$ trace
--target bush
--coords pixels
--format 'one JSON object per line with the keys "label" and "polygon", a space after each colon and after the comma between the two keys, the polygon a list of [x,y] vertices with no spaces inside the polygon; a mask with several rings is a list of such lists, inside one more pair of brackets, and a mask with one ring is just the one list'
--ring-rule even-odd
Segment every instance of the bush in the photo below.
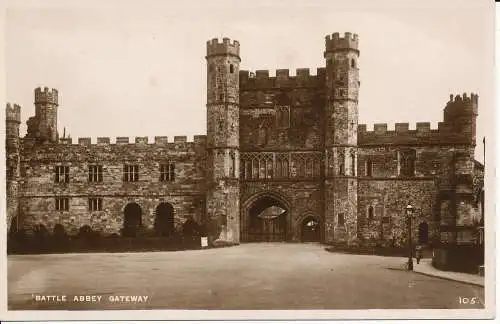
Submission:
{"label": "bush", "polygon": [[89,225],[85,225],[81,227],[80,228],[77,235],[78,238],[87,239],[91,237],[93,232],[93,231]]}
{"label": "bush", "polygon": [[212,242],[212,247],[216,248],[220,248],[227,247],[236,246],[240,244],[238,243],[230,242],[226,241],[219,240]]}
{"label": "bush", "polygon": [[53,231],[53,238],[56,243],[61,243],[59,244],[65,243],[67,242],[69,238],[64,228],[61,224],[56,224]]}

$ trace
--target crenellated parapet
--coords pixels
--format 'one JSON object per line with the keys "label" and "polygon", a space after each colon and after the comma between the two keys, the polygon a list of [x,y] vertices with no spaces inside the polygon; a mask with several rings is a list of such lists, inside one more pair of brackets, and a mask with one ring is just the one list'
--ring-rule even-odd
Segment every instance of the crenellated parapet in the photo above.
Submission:
{"label": "crenellated parapet", "polygon": [[325,68],[317,68],[316,75],[311,75],[309,68],[297,68],[294,76],[290,75],[290,69],[277,69],[274,76],[270,76],[270,70],[257,70],[254,72],[250,72],[246,70],[240,71],[239,74],[240,90],[253,89],[285,88],[309,87],[314,88],[324,86],[325,76]]}
{"label": "crenellated parapet", "polygon": [[129,144],[129,137],[117,137],[116,140],[116,144]]}
{"label": "crenellated parapet", "polygon": [[35,104],[47,104],[45,103],[51,104],[58,105],[58,90],[53,88],[49,90],[48,86],[43,88],[39,87],[34,90],[35,98]]}
{"label": "crenellated parapet", "polygon": [[478,115],[478,103],[479,95],[472,93],[469,95],[465,93],[461,95],[455,95],[451,94],[449,99],[444,110],[444,121],[451,121],[455,118],[462,116],[473,115]]}
{"label": "crenellated parapet", "polygon": [[118,137],[114,138],[104,137],[93,138],[87,137],[81,137],[74,140],[70,137],[60,138],[57,143],[48,142],[38,143],[29,138],[25,138],[21,139],[20,144],[23,153],[21,157],[25,162],[30,161],[54,161],[63,162],[68,161],[75,162],[94,161],[99,157],[103,159],[118,157],[122,158],[131,157],[138,157],[147,159],[150,157],[155,159],[178,155],[187,156],[197,156],[197,159],[204,160],[207,147],[206,135],[195,135],[192,141],[187,141],[187,136],[176,136],[173,141],[169,142],[167,136],[156,136],[154,142],[148,142],[145,136],[132,138],[126,137]]}
{"label": "crenellated parapet", "polygon": [[193,140],[193,142],[197,145],[203,145],[203,146],[207,144],[207,136],[205,135],[194,135]]}
{"label": "crenellated parapet", "polygon": [[334,33],[325,37],[325,52],[332,52],[344,50],[351,50],[358,51],[358,47],[359,41],[357,34],[353,34],[347,31],[342,38],[339,33]]}
{"label": "crenellated parapet", "polygon": [[97,144],[110,144],[110,138],[108,137],[98,137],[97,140]]}
{"label": "crenellated parapet", "polygon": [[148,138],[147,136],[145,137],[135,137],[135,144],[148,144]]}
{"label": "crenellated parapet", "polygon": [[232,41],[228,38],[223,38],[222,42],[219,42],[219,38],[215,38],[207,42],[207,58],[211,56],[226,55],[230,55],[235,56],[239,58],[240,50],[240,43],[236,40]]}
{"label": "crenellated parapet", "polygon": [[417,122],[415,128],[411,129],[408,123],[396,123],[393,130],[388,130],[387,124],[383,123],[373,124],[373,130],[367,130],[367,125],[363,124],[358,125],[358,145],[377,145],[390,144],[407,145],[446,144],[462,144],[466,145],[470,144],[475,135],[474,127],[475,121],[474,119],[477,114],[478,108],[478,94],[472,94],[470,95],[464,94],[460,96],[450,95],[450,100],[448,101],[444,110],[444,121],[438,123],[438,129],[432,129],[429,122]]}
{"label": "crenellated parapet", "polygon": [[20,105],[16,104],[7,103],[6,106],[6,121],[9,122],[15,122],[19,124],[21,123],[21,109]]}
{"label": "crenellated parapet", "polygon": [[70,137],[66,137],[64,138],[60,138],[59,140],[59,144],[64,145],[72,145],[73,143],[72,138]]}
{"label": "crenellated parapet", "polygon": [[[143,146],[141,145],[158,146],[163,146],[179,144],[203,146],[207,143],[207,135],[194,135],[193,141],[188,141],[188,137],[184,135],[180,136],[174,136],[173,141],[169,141],[167,136],[154,136],[154,142],[150,143],[147,136],[139,136],[132,139],[128,137],[116,137],[113,143],[109,137],[99,137],[95,140],[89,137],[81,137],[77,139],[76,144],[73,143],[73,139],[69,137],[59,139],[59,145],[71,145],[90,146],[95,145],[99,146],[114,145]],[[46,144],[38,145],[43,147]]]}
{"label": "crenellated parapet", "polygon": [[430,122],[418,122],[415,127],[410,127],[410,123],[395,123],[394,128],[388,129],[387,123],[378,123],[373,125],[372,130],[368,130],[366,124],[359,124],[357,129],[358,131],[358,146],[369,145],[388,145],[392,144],[399,145],[416,145],[439,144],[467,144],[468,138],[463,134],[454,132],[452,127],[448,124],[443,122],[438,123],[438,129],[431,128]]}
{"label": "crenellated parapet", "polygon": [[86,146],[90,146],[91,144],[91,138],[86,137],[84,138],[78,138],[78,145]]}
{"label": "crenellated parapet", "polygon": [[372,133],[381,135],[394,134],[403,134],[412,132],[417,133],[428,133],[437,132],[441,129],[431,129],[431,122],[417,122],[415,127],[410,128],[410,123],[395,123],[393,129],[389,130],[387,123],[375,123],[372,128],[374,130],[368,130],[367,125],[365,124],[358,124],[358,133]]}

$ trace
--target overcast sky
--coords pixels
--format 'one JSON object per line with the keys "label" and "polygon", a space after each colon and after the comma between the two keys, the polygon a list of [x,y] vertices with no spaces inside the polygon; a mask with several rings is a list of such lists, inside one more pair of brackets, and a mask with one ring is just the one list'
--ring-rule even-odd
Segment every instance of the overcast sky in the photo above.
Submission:
{"label": "overcast sky", "polygon": [[325,66],[323,55],[325,34],[351,32],[359,34],[361,55],[359,61],[360,73],[359,122],[368,124],[368,129],[373,129],[373,123],[387,122],[392,130],[395,122],[408,122],[413,130],[416,122],[429,121],[434,129],[442,118],[442,111],[450,93],[479,92],[480,102],[477,137],[478,149],[482,152],[482,137],[486,132],[492,115],[493,37],[493,3],[489,1],[382,1],[249,1],[239,5],[232,1],[174,1],[166,3],[142,0],[138,1],[85,1],[85,6],[62,6],[46,0],[44,8],[17,4],[6,12],[6,100],[22,105],[22,136],[26,131],[25,120],[34,114],[33,89],[38,86],[56,87],[60,92],[59,132],[62,136],[64,126],[73,138],[106,136],[164,136],[187,135],[191,141],[193,134],[206,134],[206,41],[214,37],[237,39],[241,45],[241,70],[269,69],[272,76],[277,68],[288,68],[293,76],[296,68],[309,67],[314,75],[317,67]]}

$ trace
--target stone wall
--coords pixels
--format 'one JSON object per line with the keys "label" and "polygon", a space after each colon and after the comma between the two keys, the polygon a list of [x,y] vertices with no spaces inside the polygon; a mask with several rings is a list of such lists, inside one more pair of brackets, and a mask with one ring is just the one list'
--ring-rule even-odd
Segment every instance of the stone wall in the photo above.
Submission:
{"label": "stone wall", "polygon": [[255,88],[243,87],[243,82],[240,97],[240,147],[241,151],[270,150],[276,151],[281,150],[321,150],[323,142],[324,90],[313,85],[294,88],[277,88],[260,86]]}
{"label": "stone wall", "polygon": [[[409,202],[414,207],[412,231],[414,242],[418,242],[419,226],[422,222],[427,222],[429,242],[439,237],[439,223],[435,210],[437,195],[436,183],[433,179],[395,180],[365,180],[359,180],[358,197],[358,229],[360,233],[360,239],[366,241],[379,241],[387,245],[404,246],[407,239],[406,207]],[[369,207],[373,208],[373,216],[370,220]]]}
{"label": "stone wall", "polygon": [[[123,224],[123,212],[127,202],[137,202],[142,210],[142,223],[147,228],[153,227],[155,207],[161,202],[169,202],[174,208],[175,222],[177,227],[187,219],[191,218],[203,223],[205,191],[206,138],[197,136],[195,142],[186,142],[184,137],[177,137],[175,143],[139,144],[92,144],[88,141],[81,140],[79,144],[51,144],[35,145],[29,140],[23,140],[22,157],[20,165],[22,180],[20,204],[25,227],[40,223],[45,225],[50,231],[56,223],[62,223],[71,232],[84,225],[110,233],[118,233]],[[139,180],[135,182],[123,182],[123,164],[139,165]],[[175,181],[160,181],[160,164],[165,164],[171,162],[175,163]],[[103,165],[103,182],[88,182],[88,165]],[[69,166],[69,183],[55,183],[55,165]],[[103,211],[90,212],[88,206],[88,197],[103,198]],[[55,197],[69,197],[69,211],[55,211]]]}
{"label": "stone wall", "polygon": [[[358,148],[358,171],[359,179],[358,202],[358,210],[359,230],[365,240],[380,240],[393,244],[391,240],[395,240],[394,244],[402,244],[406,237],[406,231],[404,219],[406,204],[410,203],[417,208],[413,229],[414,235],[418,235],[418,225],[425,221],[429,226],[429,242],[439,240],[439,225],[460,226],[468,226],[474,214],[473,205],[468,202],[460,204],[457,200],[461,186],[457,186],[456,176],[462,172],[465,177],[472,173],[472,169],[468,167],[473,156],[470,146],[465,145],[443,143],[438,145],[363,145]],[[402,172],[403,165],[402,154],[409,149],[415,151],[414,175],[410,176]],[[368,219],[370,205],[373,209],[373,220]],[[463,188],[468,195],[468,185]]]}

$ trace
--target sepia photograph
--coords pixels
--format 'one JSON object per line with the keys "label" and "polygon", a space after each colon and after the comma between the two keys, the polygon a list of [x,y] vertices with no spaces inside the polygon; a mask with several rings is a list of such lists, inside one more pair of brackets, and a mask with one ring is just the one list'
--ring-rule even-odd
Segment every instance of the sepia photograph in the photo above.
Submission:
{"label": "sepia photograph", "polygon": [[390,0],[237,1],[51,1],[26,1],[8,2],[3,6],[4,116],[5,120],[1,203],[2,227],[2,320],[119,319],[281,319],[487,319],[495,316],[494,175],[494,5],[493,1],[449,0],[411,2]]}

